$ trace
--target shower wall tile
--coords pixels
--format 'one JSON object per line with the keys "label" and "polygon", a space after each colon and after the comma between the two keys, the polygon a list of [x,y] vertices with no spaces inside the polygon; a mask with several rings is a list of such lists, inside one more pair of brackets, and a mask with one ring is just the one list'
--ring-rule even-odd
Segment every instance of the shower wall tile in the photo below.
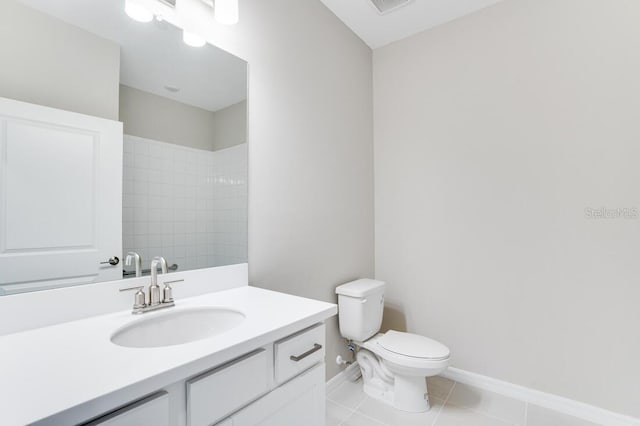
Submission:
{"label": "shower wall tile", "polygon": [[245,144],[213,152],[200,150],[132,136],[124,135],[123,239],[124,253],[136,250],[142,257],[145,266],[153,256],[163,255],[170,264],[177,264],[182,270],[247,262],[247,149]]}

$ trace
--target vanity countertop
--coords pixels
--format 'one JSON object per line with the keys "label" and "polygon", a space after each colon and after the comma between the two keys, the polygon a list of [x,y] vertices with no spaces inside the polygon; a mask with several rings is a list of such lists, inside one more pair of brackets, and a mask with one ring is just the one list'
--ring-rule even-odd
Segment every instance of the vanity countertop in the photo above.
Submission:
{"label": "vanity countertop", "polygon": [[[67,410],[89,403],[100,405],[98,398],[116,395],[123,403],[141,393],[153,391],[211,366],[219,364],[337,314],[337,305],[247,286],[175,301],[176,307],[135,317],[127,310],[7,335],[0,337],[0,423],[4,426],[30,424],[54,415],[64,415]],[[154,348],[130,348],[118,346],[110,341],[111,335],[124,325],[142,318],[152,318],[165,312],[187,307],[224,307],[242,311],[247,317],[241,324],[224,333],[182,345]]]}

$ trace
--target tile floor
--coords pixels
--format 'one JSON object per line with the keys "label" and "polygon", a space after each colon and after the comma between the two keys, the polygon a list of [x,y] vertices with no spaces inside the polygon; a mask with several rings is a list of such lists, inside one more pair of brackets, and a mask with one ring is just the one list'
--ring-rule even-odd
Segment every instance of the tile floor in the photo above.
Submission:
{"label": "tile floor", "polygon": [[595,424],[506,397],[458,383],[439,377],[428,378],[428,388],[432,409],[424,413],[407,413],[399,411],[365,395],[362,389],[361,379],[355,382],[345,382],[327,395],[326,426],[508,426],[597,426]]}

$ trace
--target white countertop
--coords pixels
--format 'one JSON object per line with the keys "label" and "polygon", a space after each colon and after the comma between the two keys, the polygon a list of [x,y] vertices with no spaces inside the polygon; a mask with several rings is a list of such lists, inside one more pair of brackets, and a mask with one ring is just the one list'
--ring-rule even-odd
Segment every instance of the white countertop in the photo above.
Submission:
{"label": "white countertop", "polygon": [[[32,423],[57,414],[71,421],[74,415],[67,410],[89,403],[100,406],[98,398],[114,395],[125,403],[130,396],[142,392],[151,392],[211,366],[219,364],[306,327],[329,318],[337,313],[336,305],[247,286],[175,301],[177,307],[137,316],[132,315],[129,310],[36,329],[0,337],[0,424],[6,426]],[[128,348],[115,345],[110,340],[111,334],[127,323],[185,307],[214,307],[230,308],[243,312],[247,317],[240,325],[224,333],[201,340],[181,345],[156,348]]]}

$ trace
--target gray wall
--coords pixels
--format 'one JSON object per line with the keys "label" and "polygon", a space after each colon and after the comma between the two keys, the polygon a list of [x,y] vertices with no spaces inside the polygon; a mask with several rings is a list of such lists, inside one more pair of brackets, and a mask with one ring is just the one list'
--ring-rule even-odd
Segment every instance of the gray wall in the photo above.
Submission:
{"label": "gray wall", "polygon": [[246,142],[246,126],[247,120],[246,101],[228,107],[214,112],[182,103],[163,97],[123,85],[120,85],[120,120],[124,125],[124,133],[130,135],[211,151],[227,148]]}
{"label": "gray wall", "polygon": [[[372,73],[371,50],[317,0],[242,0],[240,22],[236,27],[212,28],[215,44],[249,61],[249,266],[251,284],[258,286],[323,300],[335,302],[334,287],[348,280],[373,275],[373,220]],[[345,353],[336,322],[334,318],[328,325],[327,376],[331,377],[339,371],[333,360],[338,352]]]}
{"label": "gray wall", "polygon": [[588,219],[584,208],[640,208],[640,78],[640,2],[629,0],[511,0],[441,27],[374,51],[376,244],[376,277],[388,282],[388,299],[396,307],[395,326],[405,321],[408,329],[445,342],[452,350],[454,366],[640,417],[640,337],[640,228],[638,219]]}
{"label": "gray wall", "polygon": [[0,57],[2,61],[0,68],[0,96],[23,101],[86,114],[111,119],[118,119],[118,95],[120,52],[117,44],[93,35],[10,0],[1,0],[0,5]]}
{"label": "gray wall", "polygon": [[243,101],[215,112],[214,117],[214,144],[216,150],[226,148],[247,142],[247,102]]}
{"label": "gray wall", "polygon": [[206,150],[214,150],[214,121],[212,112],[130,87],[121,84],[120,89],[120,120],[124,125],[124,133],[130,135]]}

